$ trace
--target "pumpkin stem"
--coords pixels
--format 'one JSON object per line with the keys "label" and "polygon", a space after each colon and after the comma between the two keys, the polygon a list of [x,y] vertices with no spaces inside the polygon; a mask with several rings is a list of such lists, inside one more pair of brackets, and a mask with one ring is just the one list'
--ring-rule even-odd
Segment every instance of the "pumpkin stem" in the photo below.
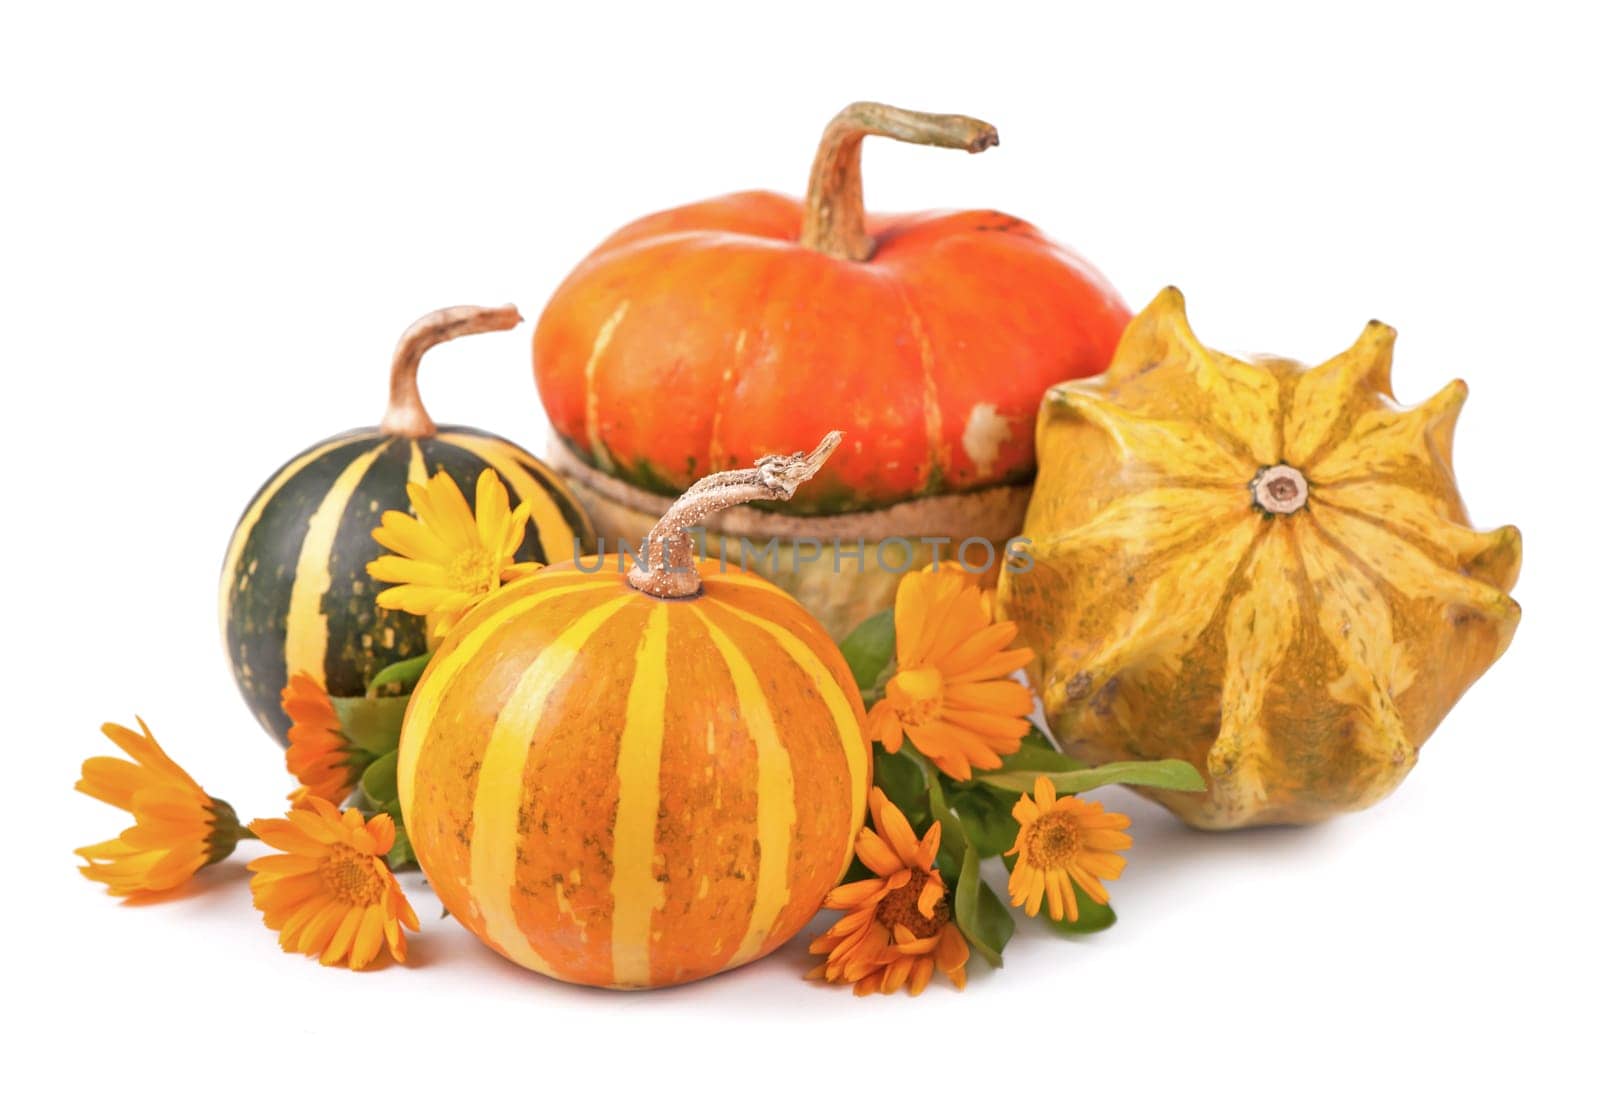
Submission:
{"label": "pumpkin stem", "polygon": [[457,306],[436,311],[421,318],[408,328],[397,345],[391,366],[389,402],[379,430],[385,434],[410,438],[427,438],[436,434],[436,425],[423,406],[417,384],[417,372],[423,355],[432,347],[460,336],[492,331],[510,330],[523,320],[514,304],[501,307]]}
{"label": "pumpkin stem", "polygon": [[1306,505],[1309,495],[1308,483],[1303,474],[1293,466],[1280,464],[1260,470],[1249,486],[1254,503],[1266,513],[1276,515],[1287,515],[1295,512]]}
{"label": "pumpkin stem", "polygon": [[628,574],[628,583],[637,590],[661,598],[694,597],[702,591],[702,584],[694,563],[694,544],[689,532],[713,514],[734,506],[756,500],[789,500],[800,485],[815,475],[840,443],[843,434],[831,430],[809,454],[769,455],[758,459],[754,467],[710,474],[696,482],[673,504],[649,532],[642,547],[640,560]]}
{"label": "pumpkin stem", "polygon": [[811,170],[800,237],[801,245],[841,258],[864,262],[874,253],[876,241],[866,232],[860,161],[862,139],[869,135],[885,136],[908,143],[963,149],[973,154],[998,144],[997,130],[988,123],[965,116],[916,112],[873,102],[856,102],[842,109],[826,127]]}

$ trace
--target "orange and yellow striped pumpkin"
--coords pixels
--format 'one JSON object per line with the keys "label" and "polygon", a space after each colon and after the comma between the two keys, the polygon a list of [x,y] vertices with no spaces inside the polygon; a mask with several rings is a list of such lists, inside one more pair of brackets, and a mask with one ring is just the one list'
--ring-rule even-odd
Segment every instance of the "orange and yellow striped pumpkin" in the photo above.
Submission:
{"label": "orange and yellow striped pumpkin", "polygon": [[416,688],[405,719],[397,771],[401,808],[419,862],[449,913],[501,954],[532,970],[569,982],[620,988],[656,987],[690,981],[760,958],[801,930],[848,865],[871,782],[862,701],[843,656],[822,627],[794,599],[758,576],[699,562],[697,594],[664,599],[640,590],[611,557],[549,567],[492,595],[449,633]]}

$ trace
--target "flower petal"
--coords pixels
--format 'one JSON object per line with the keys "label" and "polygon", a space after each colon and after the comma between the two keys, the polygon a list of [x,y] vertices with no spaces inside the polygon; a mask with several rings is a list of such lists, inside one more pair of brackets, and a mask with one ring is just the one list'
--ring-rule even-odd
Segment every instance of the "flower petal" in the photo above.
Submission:
{"label": "flower petal", "polygon": [[892,848],[870,829],[863,828],[858,837],[856,845],[856,852],[866,866],[880,876],[887,877],[904,868],[903,864]]}

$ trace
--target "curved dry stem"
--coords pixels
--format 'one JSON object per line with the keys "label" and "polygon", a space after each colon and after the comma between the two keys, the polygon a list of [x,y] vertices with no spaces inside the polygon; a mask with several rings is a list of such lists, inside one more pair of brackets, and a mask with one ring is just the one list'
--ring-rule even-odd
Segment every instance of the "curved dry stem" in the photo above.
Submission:
{"label": "curved dry stem", "polygon": [[389,403],[379,429],[385,434],[411,438],[426,438],[436,434],[437,428],[422,403],[417,383],[417,372],[423,355],[432,347],[460,336],[514,328],[523,319],[514,304],[500,307],[460,306],[438,310],[423,317],[408,328],[397,345],[391,366]]}
{"label": "curved dry stem", "polygon": [[730,507],[758,500],[789,500],[800,485],[815,475],[840,443],[843,433],[830,431],[809,454],[771,455],[758,459],[754,467],[716,473],[698,480],[671,506],[646,536],[639,563],[628,573],[628,582],[637,590],[663,599],[697,596],[703,587],[694,563],[694,544],[688,532],[705,521],[707,517]]}
{"label": "curved dry stem", "polygon": [[807,247],[841,258],[862,261],[870,259],[876,244],[864,228],[865,212],[861,176],[861,141],[868,135],[886,136],[903,142],[980,152],[999,143],[998,133],[991,124],[965,116],[916,112],[873,102],[856,102],[844,108],[826,127],[813,163],[806,196],[800,243]]}

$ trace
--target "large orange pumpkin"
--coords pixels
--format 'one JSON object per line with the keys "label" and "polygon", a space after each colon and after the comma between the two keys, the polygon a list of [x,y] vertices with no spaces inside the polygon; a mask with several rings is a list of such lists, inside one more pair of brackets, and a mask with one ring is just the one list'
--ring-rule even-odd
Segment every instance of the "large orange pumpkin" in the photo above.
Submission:
{"label": "large orange pumpkin", "polygon": [[665,516],[652,541],[653,562],[624,576],[615,557],[565,563],[509,585],[472,612],[446,638],[411,697],[399,751],[398,781],[402,812],[419,862],[448,910],[494,949],[523,966],[569,982],[623,988],[653,987],[693,980],[759,958],[801,930],[846,868],[864,813],[871,772],[861,699],[842,655],[819,625],[793,599],[755,576],[694,562],[686,531],[709,510],[742,500],[785,497],[827,456],[825,450],[707,479]]}
{"label": "large orange pumpkin", "polygon": [[568,448],[589,466],[651,492],[674,494],[707,473],[748,464],[761,454],[795,452],[834,426],[847,429],[850,441],[791,511],[845,513],[917,498],[1028,481],[1034,469],[1033,422],[1041,396],[1050,385],[1103,370],[1130,314],[1114,291],[1088,263],[1020,219],[991,210],[868,216],[862,202],[860,151],[866,135],[978,152],[999,141],[992,125],[961,116],[924,114],[859,102],[839,113],[823,136],[804,201],[762,191],[738,193],[646,216],[605,240],[555,292],[538,323],[534,341],[535,374],[550,422]]}

